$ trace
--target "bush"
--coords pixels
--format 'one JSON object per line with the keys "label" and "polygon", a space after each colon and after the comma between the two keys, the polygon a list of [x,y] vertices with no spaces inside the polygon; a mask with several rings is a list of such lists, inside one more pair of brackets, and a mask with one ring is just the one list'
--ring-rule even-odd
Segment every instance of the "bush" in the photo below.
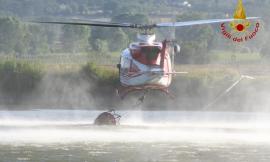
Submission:
{"label": "bush", "polygon": [[84,74],[85,72],[87,76],[88,76],[96,81],[97,81],[98,84],[105,85],[117,86],[117,85],[119,81],[119,76],[118,72],[116,68],[114,70],[112,67],[98,66],[94,63],[90,62],[83,67]]}
{"label": "bush", "polygon": [[37,85],[41,80],[43,75],[41,65],[36,63],[32,63],[25,61],[7,60],[9,61],[6,61],[0,62],[0,88],[4,93],[17,96],[19,94],[23,95],[24,93],[28,93],[34,90]]}

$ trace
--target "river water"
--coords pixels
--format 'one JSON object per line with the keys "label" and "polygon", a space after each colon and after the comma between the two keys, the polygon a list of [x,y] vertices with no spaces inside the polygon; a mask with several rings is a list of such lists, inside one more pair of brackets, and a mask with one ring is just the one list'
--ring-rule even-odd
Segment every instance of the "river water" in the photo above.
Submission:
{"label": "river water", "polygon": [[270,114],[264,113],[208,112],[191,112],[157,111],[153,112],[147,111],[121,111],[122,118],[120,126],[105,126],[99,127],[91,125],[100,111],[74,110],[29,110],[27,111],[0,111],[0,161],[7,162],[98,162],[270,162]]}

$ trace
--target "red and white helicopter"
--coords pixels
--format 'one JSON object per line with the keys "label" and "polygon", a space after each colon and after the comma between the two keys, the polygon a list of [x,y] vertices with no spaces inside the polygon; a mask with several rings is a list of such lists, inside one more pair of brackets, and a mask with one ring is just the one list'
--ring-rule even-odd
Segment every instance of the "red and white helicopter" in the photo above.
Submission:
{"label": "red and white helicopter", "polygon": [[[123,98],[129,93],[135,91],[159,90],[169,95],[169,91],[168,89],[171,84],[172,80],[172,76],[176,74],[184,74],[187,72],[176,72],[174,69],[174,54],[180,52],[180,46],[176,44],[172,41],[165,40],[161,42],[155,42],[156,35],[152,32],[154,28],[175,27],[184,27],[197,25],[210,24],[229,22],[242,20],[240,19],[231,19],[216,19],[202,20],[182,22],[177,22],[159,23],[147,25],[142,24],[122,23],[103,22],[93,21],[77,21],[73,22],[57,21],[34,21],[37,23],[64,24],[75,25],[98,26],[100,27],[127,28],[139,29],[140,32],[137,37],[139,41],[131,43],[121,54],[120,62],[117,66],[119,69],[119,74],[120,86],[118,89],[118,93],[121,98]],[[249,19],[257,19],[257,17],[250,17]]]}

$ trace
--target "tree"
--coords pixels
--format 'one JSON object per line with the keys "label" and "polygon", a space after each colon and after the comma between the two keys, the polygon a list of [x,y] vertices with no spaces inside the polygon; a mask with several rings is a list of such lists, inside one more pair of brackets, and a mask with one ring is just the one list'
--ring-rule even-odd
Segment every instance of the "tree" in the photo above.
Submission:
{"label": "tree", "polygon": [[[115,28],[111,28],[93,27],[91,31],[91,36],[89,39],[89,41],[94,50],[99,50],[99,48],[97,48],[97,40],[102,41],[99,43],[104,42],[102,43],[106,42],[108,47],[108,50],[113,51],[117,51],[121,50],[126,47],[131,40],[135,40],[136,39],[137,31],[135,30],[129,29]],[[146,24],[150,21],[149,20],[147,16],[142,14],[122,14],[112,18],[112,22],[117,22],[121,23],[127,22],[139,24]]]}
{"label": "tree", "polygon": [[[206,63],[208,60],[208,54],[207,56],[208,51],[213,39],[214,32],[211,26],[193,26],[195,27],[181,28],[177,28],[176,31],[176,39],[181,43],[182,49],[182,55],[181,55],[177,57],[176,58],[177,61],[183,63]],[[190,20],[203,19],[203,18],[202,14],[198,13],[190,13],[186,14],[183,14],[179,16],[178,16],[177,20],[180,21],[186,21]]]}
{"label": "tree", "polygon": [[146,14],[139,13],[133,14],[135,13],[124,13],[126,14],[121,14],[113,17],[112,20],[112,22],[124,22],[141,24],[145,24],[149,23],[149,19],[148,16],[144,15]]}
{"label": "tree", "polygon": [[22,53],[21,52],[25,51],[24,46],[22,43],[24,42],[25,30],[25,28],[16,18],[12,17],[1,17],[0,20],[0,52],[2,52],[8,54],[16,52]]}
{"label": "tree", "polygon": [[108,45],[107,41],[99,39],[97,39],[93,44],[93,49],[98,52],[100,53],[98,54],[106,54],[104,53],[108,52]]}
{"label": "tree", "polygon": [[[112,18],[112,22],[122,22],[126,23],[143,24],[148,24],[150,21],[148,17],[149,16],[147,16],[143,14],[121,14],[119,15],[118,15]],[[137,35],[137,31],[136,31],[133,29],[123,29],[123,30],[128,36],[129,40],[135,40]]]}
{"label": "tree", "polygon": [[115,12],[113,11],[119,11],[120,10],[119,5],[120,7],[120,3],[116,1],[109,1],[105,3],[103,7],[103,12],[107,15],[111,15],[111,14]]}
{"label": "tree", "polygon": [[88,39],[90,35],[90,28],[85,26],[77,26],[67,25],[63,25],[62,30],[63,30],[62,39],[63,44],[64,48],[64,51],[68,52],[72,52],[75,53],[79,51],[86,51],[86,50],[88,46]]}
{"label": "tree", "polygon": [[263,46],[260,52],[262,57],[268,59],[270,59],[270,45],[269,47],[270,40],[268,39],[267,38],[269,38],[270,34],[270,33],[267,33],[266,35],[266,40],[263,44]]}
{"label": "tree", "polygon": [[107,28],[93,27],[92,31],[91,36],[89,39],[89,41],[94,50],[97,50],[96,45],[96,41],[99,40],[106,42],[107,42],[107,49],[111,51],[118,51],[126,47],[128,42],[128,37],[125,33],[121,28]]}
{"label": "tree", "polygon": [[127,47],[128,43],[128,36],[124,33],[122,29],[115,29],[115,30],[112,35],[111,39],[109,39],[109,47],[111,51],[118,51],[123,49]]}
{"label": "tree", "polygon": [[44,27],[36,25],[28,25],[27,32],[27,33],[24,39],[25,39],[28,54],[39,54],[46,53],[49,51],[48,40],[48,34],[44,28]]}

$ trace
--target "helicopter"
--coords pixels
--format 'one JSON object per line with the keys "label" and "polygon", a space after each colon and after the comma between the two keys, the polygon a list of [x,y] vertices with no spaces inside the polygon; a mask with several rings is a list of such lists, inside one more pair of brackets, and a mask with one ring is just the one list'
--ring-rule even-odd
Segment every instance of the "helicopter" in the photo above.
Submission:
{"label": "helicopter", "polygon": [[[225,19],[216,19],[200,20],[180,22],[171,22],[163,23],[145,24],[123,23],[106,22],[94,21],[87,20],[73,21],[34,21],[34,23],[54,24],[71,25],[78,25],[102,27],[117,28],[129,28],[138,30],[137,39],[139,39],[135,42],[132,42],[126,49],[121,52],[119,64],[116,65],[119,70],[119,78],[120,84],[117,90],[117,94],[123,99],[130,93],[136,91],[144,91],[144,95],[150,90],[157,90],[165,93],[170,96],[169,88],[172,82],[172,76],[179,74],[185,74],[188,72],[176,72],[174,68],[174,55],[180,53],[180,47],[175,41],[167,40],[166,39],[160,42],[156,40],[156,34],[152,31],[156,28],[188,27],[197,25],[212,24],[223,23],[228,22],[241,21],[242,19],[229,18]],[[258,17],[248,17],[247,19],[258,19]],[[139,99],[143,102],[144,96]]]}

